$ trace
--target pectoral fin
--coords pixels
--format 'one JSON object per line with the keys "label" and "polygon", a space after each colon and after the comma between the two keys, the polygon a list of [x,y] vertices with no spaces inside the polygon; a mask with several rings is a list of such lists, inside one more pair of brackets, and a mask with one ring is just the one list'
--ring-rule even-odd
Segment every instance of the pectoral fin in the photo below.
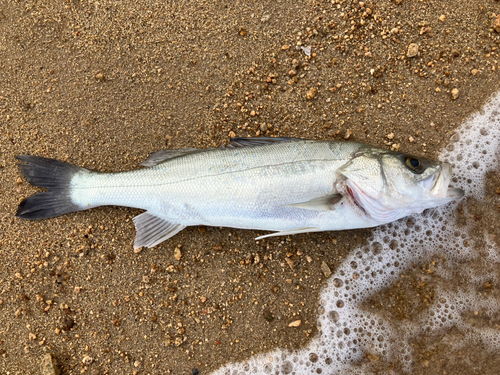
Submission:
{"label": "pectoral fin", "polygon": [[334,206],[342,199],[342,194],[332,194],[330,195],[324,196],[312,199],[312,200],[295,204],[287,205],[287,207],[294,207],[311,210],[325,211],[334,210]]}
{"label": "pectoral fin", "polygon": [[182,225],[170,222],[167,218],[147,212],[145,212],[133,218],[133,219],[137,232],[134,244],[134,249],[137,249],[141,247],[147,247],[151,248],[173,236],[186,227]]}
{"label": "pectoral fin", "polygon": [[258,240],[270,237],[291,235],[301,233],[316,232],[321,231],[323,230],[317,227],[300,227],[302,228],[297,228],[290,230],[277,232],[266,235],[260,236],[254,239]]}

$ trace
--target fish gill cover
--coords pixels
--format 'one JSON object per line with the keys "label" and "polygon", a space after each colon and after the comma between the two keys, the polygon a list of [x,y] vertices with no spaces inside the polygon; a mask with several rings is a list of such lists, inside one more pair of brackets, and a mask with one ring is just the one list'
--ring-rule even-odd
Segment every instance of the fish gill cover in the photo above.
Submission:
{"label": "fish gill cover", "polygon": [[[425,368],[427,362],[422,359],[422,352],[440,344],[457,351],[477,344],[488,353],[500,352],[500,321],[498,314],[500,299],[498,292],[488,293],[500,280],[500,250],[494,242],[494,235],[489,233],[490,225],[478,224],[477,208],[490,206],[491,200],[485,193],[488,175],[499,168],[500,120],[500,92],[481,111],[465,121],[451,138],[451,142],[440,154],[440,160],[450,162],[454,168],[454,179],[452,184],[465,190],[467,196],[464,200],[374,229],[373,237],[366,246],[354,249],[328,281],[321,294],[317,320],[318,334],[307,347],[294,351],[278,350],[252,357],[248,361],[230,364],[214,372],[215,375],[252,374],[321,374],[371,373],[378,369],[391,369],[395,373],[413,372],[417,355]],[[411,281],[416,302],[404,303],[405,291],[398,291],[400,280],[410,277]]]}

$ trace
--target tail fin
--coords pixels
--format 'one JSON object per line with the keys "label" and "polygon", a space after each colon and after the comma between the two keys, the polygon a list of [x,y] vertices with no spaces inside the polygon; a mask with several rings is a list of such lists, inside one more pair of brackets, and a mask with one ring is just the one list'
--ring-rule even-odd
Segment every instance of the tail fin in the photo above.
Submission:
{"label": "tail fin", "polygon": [[20,170],[28,182],[35,186],[47,188],[48,191],[33,195],[25,199],[19,204],[16,216],[21,218],[30,220],[50,218],[64,214],[85,209],[73,203],[70,196],[71,182],[72,177],[77,173],[89,170],[76,166],[57,160],[29,155],[20,155],[15,158],[27,164],[18,164]]}

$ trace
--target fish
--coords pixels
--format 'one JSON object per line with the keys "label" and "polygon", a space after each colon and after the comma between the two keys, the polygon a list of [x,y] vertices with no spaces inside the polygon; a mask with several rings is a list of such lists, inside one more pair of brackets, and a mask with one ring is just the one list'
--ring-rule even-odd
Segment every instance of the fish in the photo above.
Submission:
{"label": "fish", "polygon": [[259,137],[255,138],[232,138],[229,144],[223,147],[202,149],[188,148],[156,151],[142,163],[143,168],[113,173],[105,173],[76,166],[65,162],[32,155],[17,155],[19,170],[30,184],[47,189],[22,200],[18,207],[16,217],[29,220],[44,219],[102,206],[123,206],[146,210],[132,219],[136,227],[135,249],[146,247],[151,248],[172,237],[188,226],[210,226],[269,231],[273,233],[258,236],[256,240],[277,236],[284,236],[302,233],[376,227],[462,198],[465,193],[460,189],[450,187],[452,169],[450,164],[371,146],[363,143],[278,137]]}

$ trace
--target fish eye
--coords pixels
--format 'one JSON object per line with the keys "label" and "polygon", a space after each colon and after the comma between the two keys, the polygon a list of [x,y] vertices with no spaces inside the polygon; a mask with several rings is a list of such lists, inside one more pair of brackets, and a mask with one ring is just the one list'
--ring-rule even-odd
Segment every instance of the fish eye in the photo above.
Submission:
{"label": "fish eye", "polygon": [[421,163],[419,159],[412,157],[407,157],[406,160],[406,165],[411,169],[416,171],[421,167]]}

